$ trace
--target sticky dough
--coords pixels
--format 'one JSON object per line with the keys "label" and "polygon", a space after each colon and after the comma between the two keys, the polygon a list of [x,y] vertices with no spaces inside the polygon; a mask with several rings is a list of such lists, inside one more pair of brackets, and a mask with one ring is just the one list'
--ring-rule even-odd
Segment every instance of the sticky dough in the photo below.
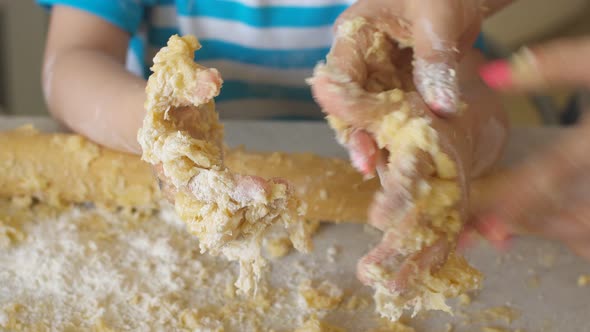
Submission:
{"label": "sticky dough", "polygon": [[[30,126],[25,126],[10,131],[0,132],[0,198],[30,196],[52,206],[61,206],[77,203],[91,202],[109,210],[121,208],[138,210],[147,213],[160,207],[162,196],[150,167],[137,156],[111,150],[98,145],[77,134],[43,133]],[[285,179],[295,187],[304,203],[308,206],[304,220],[313,221],[366,223],[366,209],[380,186],[376,178],[365,182],[346,160],[322,157],[309,153],[262,153],[239,149],[226,149],[224,161],[227,167],[236,173],[253,175],[268,178],[276,177]],[[471,198],[475,205],[484,200],[502,180],[502,173],[497,173],[489,177],[477,180],[471,187]]]}
{"label": "sticky dough", "polygon": [[[377,68],[376,72],[368,72],[367,83],[362,87],[348,79],[328,64],[319,64],[315,71],[314,77],[342,78],[343,85],[334,85],[334,89],[347,89],[342,94],[361,95],[366,90],[371,92],[379,105],[384,105],[383,110],[373,111],[374,117],[363,125],[363,129],[370,133],[379,147],[388,151],[387,171],[398,188],[404,188],[398,194],[403,202],[388,216],[390,220],[388,228],[384,229],[384,237],[389,237],[399,257],[408,258],[445,239],[453,249],[464,222],[460,205],[463,194],[458,179],[458,166],[453,158],[443,151],[438,134],[425,111],[416,106],[420,98],[411,81],[411,61],[396,63],[390,59],[393,47],[384,33],[374,32],[364,55],[365,61]],[[396,269],[383,266],[377,261],[367,267],[370,279],[374,281],[376,306],[381,315],[394,321],[398,320],[405,310],[412,310],[414,314],[423,309],[451,311],[443,299],[448,296],[454,296],[479,287],[481,275],[461,258],[452,253],[439,273],[432,274],[428,269],[409,279],[405,292],[391,291],[386,285],[395,278]],[[327,119],[342,144],[346,145],[357,123],[349,123],[331,114]],[[341,38],[354,35],[369,23],[361,17],[342,23],[337,32]],[[411,224],[403,221],[408,217],[414,219]],[[385,193],[379,192],[384,198]]]}
{"label": "sticky dough", "polygon": [[[163,197],[149,165],[134,155],[113,151],[95,144],[79,135],[56,133],[42,133],[30,126],[0,133],[0,197],[31,196],[53,206],[90,202],[111,210],[118,208],[135,209],[147,213],[158,208]],[[270,178],[276,177],[286,179],[296,190],[307,207],[305,219],[309,221],[352,222],[365,222],[366,210],[380,184],[374,180],[365,182],[346,160],[322,157],[309,153],[262,153],[239,149],[226,149],[224,157],[225,165],[234,172]]]}
{"label": "sticky dough", "polygon": [[166,177],[164,181],[173,185],[175,193],[174,202],[177,213],[186,222],[189,232],[198,238],[201,251],[216,255],[222,254],[229,260],[240,261],[240,274],[235,287],[244,292],[255,290],[265,262],[261,254],[261,240],[271,225],[280,223],[286,228],[294,247],[300,251],[309,251],[311,244],[303,219],[306,207],[287,182],[277,179],[264,180],[258,177],[240,175],[229,170],[223,161],[223,127],[219,121],[213,100],[205,100],[199,92],[218,91],[218,87],[211,80],[208,87],[202,77],[217,74],[216,70],[208,70],[194,62],[194,53],[201,47],[194,36],[172,36],[165,47],[158,52],[154,59],[153,73],[149,78],[146,89],[147,99],[145,105],[147,113],[137,137],[143,151],[142,159],[156,166],[161,166]]}

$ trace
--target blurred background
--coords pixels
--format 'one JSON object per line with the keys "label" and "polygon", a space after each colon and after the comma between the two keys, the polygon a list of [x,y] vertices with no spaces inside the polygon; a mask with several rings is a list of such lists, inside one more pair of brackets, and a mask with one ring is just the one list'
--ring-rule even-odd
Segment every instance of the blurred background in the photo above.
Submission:
{"label": "blurred background", "polygon": [[[40,115],[47,114],[40,87],[40,75],[45,33],[48,19],[46,13],[31,0],[0,0],[0,114],[25,115]],[[562,36],[572,36],[590,34],[590,0],[520,0],[486,22],[484,31],[492,57],[502,57],[524,45]],[[514,125],[570,124],[574,122],[589,96],[583,91],[560,90],[548,92],[542,95],[520,96],[503,96],[503,100]]]}

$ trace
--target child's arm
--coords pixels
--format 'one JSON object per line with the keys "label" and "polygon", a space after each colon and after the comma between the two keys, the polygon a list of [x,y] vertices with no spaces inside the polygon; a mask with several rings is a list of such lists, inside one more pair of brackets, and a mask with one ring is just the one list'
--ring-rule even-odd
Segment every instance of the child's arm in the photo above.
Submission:
{"label": "child's arm", "polygon": [[143,109],[145,81],[126,70],[125,63],[130,37],[129,33],[102,19],[89,13],[69,7],[56,5],[52,10],[43,68],[42,83],[47,104],[51,113],[70,128],[98,143],[114,149],[136,153],[141,152],[136,136],[144,115]]}

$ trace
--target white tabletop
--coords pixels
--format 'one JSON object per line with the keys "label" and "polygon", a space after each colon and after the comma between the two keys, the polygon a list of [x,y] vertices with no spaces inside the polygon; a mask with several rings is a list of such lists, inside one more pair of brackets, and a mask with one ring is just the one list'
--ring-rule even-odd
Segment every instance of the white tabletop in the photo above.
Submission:
{"label": "white tabletop", "polygon": [[[472,305],[467,308],[458,307],[458,311],[469,312],[500,305],[507,305],[522,312],[522,316],[510,325],[510,329],[523,328],[527,331],[590,331],[587,315],[590,301],[590,288],[579,288],[576,282],[579,275],[590,273],[590,264],[572,255],[560,244],[533,238],[519,238],[514,243],[512,250],[507,253],[498,253],[483,243],[467,253],[468,260],[484,273],[485,279],[482,290],[474,297]],[[362,225],[342,224],[324,226],[314,239],[315,251],[308,256],[293,254],[272,263],[272,278],[279,284],[283,278],[288,278],[297,264],[305,266],[313,276],[330,279],[358,293],[369,292],[368,288],[361,286],[354,276],[355,261],[367,251],[370,244],[379,240],[379,234],[363,231]],[[227,121],[226,125],[227,141],[233,146],[242,144],[255,150],[309,151],[324,155],[346,157],[344,150],[337,145],[329,128],[324,123],[292,122],[239,122]],[[511,163],[553,140],[561,129],[515,129],[505,157],[505,163]],[[413,322],[419,331],[443,331],[446,322],[454,322],[456,332],[467,331],[479,331],[479,325],[461,324],[466,320],[459,315],[451,316],[440,313],[432,313]],[[0,117],[0,130],[11,128],[27,123],[32,123],[42,130],[53,131],[60,129],[54,122],[46,118],[12,118]],[[362,330],[364,318],[352,317],[344,311],[338,311],[330,314],[333,319]],[[325,250],[334,245],[340,249],[336,263],[328,263]],[[483,325],[508,326],[500,321]]]}

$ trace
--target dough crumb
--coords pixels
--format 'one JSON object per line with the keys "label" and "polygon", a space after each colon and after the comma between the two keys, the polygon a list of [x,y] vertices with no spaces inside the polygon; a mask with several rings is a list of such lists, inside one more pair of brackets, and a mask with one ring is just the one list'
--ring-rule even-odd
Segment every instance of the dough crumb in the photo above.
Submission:
{"label": "dough crumb", "polygon": [[374,298],[375,300],[377,312],[383,317],[393,320],[397,320],[402,314],[404,310],[411,310],[415,314],[422,310],[440,310],[451,313],[451,309],[446,303],[446,298],[451,298],[456,297],[467,291],[476,289],[480,287],[482,276],[480,272],[470,266],[464,258],[451,253],[447,261],[439,271],[435,274],[425,273],[419,277],[423,283],[415,285],[418,295],[410,299],[401,297],[391,293],[382,287],[377,288]]}
{"label": "dough crumb", "polygon": [[584,275],[580,275],[577,280],[577,285],[580,287],[584,287],[590,284],[590,274],[586,274]]}
{"label": "dough crumb", "polygon": [[187,309],[180,313],[180,319],[183,325],[183,327],[194,330],[212,332],[224,332],[223,324],[212,316],[204,313],[196,309]]}
{"label": "dough crumb", "polygon": [[233,282],[227,282],[224,291],[224,296],[228,299],[232,300],[235,299],[236,295],[236,290],[235,286]]}
{"label": "dough crumb", "polygon": [[487,326],[489,327],[482,327],[482,332],[511,332],[509,331],[511,330],[500,327],[493,327]]}
{"label": "dough crumb", "polygon": [[539,257],[538,258],[538,263],[543,267],[548,268],[552,268],[555,264],[557,258],[555,253],[540,253]]}
{"label": "dough crumb", "polygon": [[359,311],[365,309],[369,304],[369,303],[368,299],[353,295],[348,300],[344,306],[345,309],[349,311]]}
{"label": "dough crumb", "polygon": [[510,324],[521,316],[521,314],[519,310],[505,306],[499,306],[497,307],[493,307],[485,310],[484,315],[491,319],[498,320],[502,320],[509,324]]}
{"label": "dough crumb", "polygon": [[278,258],[286,256],[290,252],[292,248],[292,243],[290,239],[286,236],[279,237],[273,238],[265,240],[266,243],[265,248],[269,255],[273,258]]}
{"label": "dough crumb", "polygon": [[335,245],[331,246],[326,250],[327,259],[330,263],[334,263],[336,259],[336,255],[338,254],[339,250]]}
{"label": "dough crumb", "polygon": [[112,329],[108,327],[108,326],[102,319],[98,319],[96,323],[92,326],[92,332],[114,332],[116,331]]}
{"label": "dough crumb", "polygon": [[471,304],[472,300],[470,296],[466,293],[464,294],[459,295],[458,299],[460,304],[464,306]]}
{"label": "dough crumb", "polygon": [[296,329],[294,332],[344,332],[347,331],[341,328],[331,325],[325,322],[321,321],[314,315],[304,322],[303,325]]}
{"label": "dough crumb", "polygon": [[173,201],[177,213],[186,224],[188,231],[198,238],[201,251],[214,255],[224,255],[229,261],[239,261],[240,273],[235,286],[243,293],[256,292],[266,262],[261,253],[262,240],[273,224],[284,225],[295,248],[306,253],[311,249],[311,241],[303,222],[307,207],[297,196],[292,186],[285,181],[277,178],[268,180],[252,175],[234,173],[225,165],[223,140],[224,132],[213,100],[220,92],[222,80],[217,70],[203,67],[194,62],[194,54],[201,46],[195,37],[174,35],[154,58],[153,73],[147,82],[145,107],[147,112],[137,137],[142,149],[142,158],[156,169],[165,188],[164,193]]}
{"label": "dough crumb", "polygon": [[311,280],[305,280],[299,287],[299,293],[303,299],[308,308],[324,310],[337,308],[343,298],[343,291],[338,286],[331,282],[326,280],[322,281],[317,287],[313,287]]}
{"label": "dough crumb", "polygon": [[366,332],[417,332],[414,328],[403,323],[398,321],[399,322],[390,322],[392,321],[385,323],[385,326],[381,326],[377,328],[370,330]]}
{"label": "dough crumb", "polygon": [[528,277],[527,284],[529,287],[530,288],[538,288],[540,285],[540,279],[538,276],[534,275],[529,278]]}
{"label": "dough crumb", "polygon": [[14,245],[24,240],[25,234],[18,229],[9,225],[4,224],[0,218],[0,249],[4,249]]}

